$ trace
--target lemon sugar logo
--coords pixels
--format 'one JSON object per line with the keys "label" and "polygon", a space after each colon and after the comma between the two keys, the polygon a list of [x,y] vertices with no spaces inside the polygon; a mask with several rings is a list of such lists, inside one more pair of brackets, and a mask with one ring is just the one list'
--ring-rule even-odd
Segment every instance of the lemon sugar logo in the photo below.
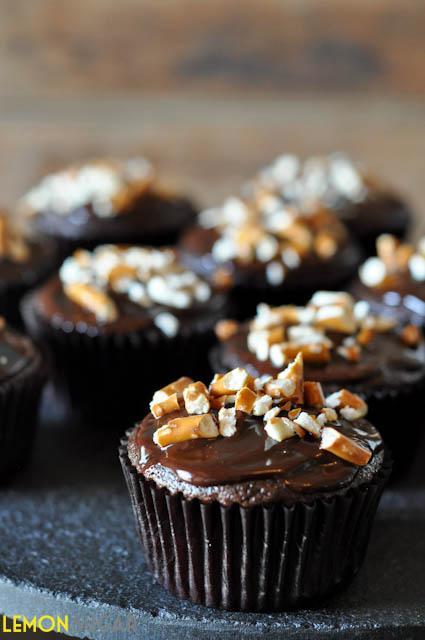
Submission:
{"label": "lemon sugar logo", "polygon": [[1,631],[4,633],[23,633],[28,631],[48,633],[53,632],[69,632],[69,620],[67,615],[62,617],[46,615],[36,616],[29,618],[19,615],[15,615],[8,618],[6,616],[2,616],[1,621]]}

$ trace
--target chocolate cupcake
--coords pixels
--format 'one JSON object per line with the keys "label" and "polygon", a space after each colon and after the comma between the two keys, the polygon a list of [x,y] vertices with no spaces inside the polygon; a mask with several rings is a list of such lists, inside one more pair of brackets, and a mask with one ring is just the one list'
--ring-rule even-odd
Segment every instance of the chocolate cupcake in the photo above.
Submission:
{"label": "chocolate cupcake", "polygon": [[195,209],[189,200],[171,191],[167,191],[158,181],[150,163],[143,158],[134,158],[125,161],[111,160],[99,160],[84,164],[75,165],[47,176],[22,199],[22,208],[31,215],[36,230],[61,242],[64,251],[69,253],[80,247],[91,249],[103,243],[123,243],[160,245],[174,242],[179,232],[194,219]]}
{"label": "chocolate cupcake", "polygon": [[7,326],[4,319],[0,317],[0,477],[3,479],[10,474],[23,468],[28,462],[31,453],[38,417],[38,407],[45,378],[45,374],[40,353],[29,338],[24,336]]}
{"label": "chocolate cupcake", "polygon": [[260,198],[276,196],[285,203],[297,203],[308,210],[311,205],[318,202],[333,210],[360,242],[368,254],[373,253],[375,241],[380,234],[388,232],[402,238],[407,232],[412,216],[409,206],[394,190],[368,173],[364,168],[351,160],[345,153],[336,153],[323,157],[312,157],[302,161],[296,156],[289,154],[280,156],[269,166],[264,168],[246,189]]}
{"label": "chocolate cupcake", "polygon": [[151,411],[127,436],[120,449],[120,458],[129,490],[138,529],[149,565],[156,579],[176,595],[205,605],[227,609],[254,611],[282,610],[327,595],[349,581],[360,567],[366,549],[375,511],[390,468],[380,434],[365,418],[367,407],[363,400],[345,389],[326,399],[318,382],[304,382],[301,354],[286,370],[264,384],[241,368],[215,376],[208,390],[203,383],[182,378],[155,393],[151,405]]}
{"label": "chocolate cupcake", "polygon": [[326,394],[330,394],[344,385],[367,400],[370,418],[378,427],[392,450],[398,470],[405,468],[411,461],[416,450],[412,443],[420,438],[423,430],[420,424],[411,426],[411,435],[404,446],[400,439],[398,426],[404,422],[406,407],[411,411],[419,410],[425,385],[425,345],[419,330],[413,325],[400,326],[391,318],[372,315],[366,301],[355,301],[348,293],[318,291],[305,307],[285,306],[272,308],[266,305],[259,305],[256,317],[250,322],[239,324],[233,321],[223,321],[216,326],[220,342],[211,352],[211,362],[214,370],[221,371],[236,367],[245,367],[253,376],[275,376],[298,352],[303,354],[307,377],[321,382]]}
{"label": "chocolate cupcake", "polygon": [[351,288],[353,295],[368,301],[372,308],[378,312],[396,318],[398,322],[410,323],[423,327],[425,323],[425,238],[420,240],[416,248],[412,244],[402,243],[396,238],[388,234],[384,234],[377,239],[377,256],[369,258],[359,269],[358,278],[352,283]]}
{"label": "chocolate cupcake", "polygon": [[50,241],[46,241],[29,236],[18,222],[4,212],[0,212],[0,315],[6,318],[9,323],[16,326],[21,325],[21,318],[19,308],[20,300],[25,293],[43,280],[56,265],[57,256],[55,244]]}
{"label": "chocolate cupcake", "polygon": [[174,250],[104,245],[91,252],[78,250],[63,263],[59,273],[25,298],[23,305],[23,315],[29,332],[49,349],[57,387],[67,390],[74,409],[78,408],[86,420],[113,421],[117,415],[122,419],[127,415],[129,420],[138,415],[146,399],[161,378],[170,373],[174,376],[184,360],[188,370],[195,375],[204,374],[207,369],[207,351],[213,340],[213,325],[226,312],[226,293],[210,287],[206,282],[182,266]]}
{"label": "chocolate cupcake", "polygon": [[258,201],[229,198],[220,208],[203,211],[199,217],[199,225],[188,230],[183,236],[180,245],[183,259],[188,266],[213,282],[227,282],[234,286],[233,296],[238,317],[246,317],[253,314],[257,303],[263,301],[273,304],[283,300],[305,302],[311,293],[319,287],[335,288],[349,279],[360,259],[359,249],[350,239],[345,228],[332,212],[321,207],[304,212],[297,208],[284,206],[279,199],[271,197]]}

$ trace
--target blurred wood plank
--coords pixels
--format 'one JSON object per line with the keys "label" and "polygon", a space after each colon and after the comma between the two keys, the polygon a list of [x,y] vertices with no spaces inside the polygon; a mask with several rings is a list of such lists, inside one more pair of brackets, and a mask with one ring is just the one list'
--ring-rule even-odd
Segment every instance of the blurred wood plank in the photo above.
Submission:
{"label": "blurred wood plank", "polygon": [[123,155],[141,153],[153,158],[168,176],[173,176],[179,185],[192,191],[202,203],[213,203],[232,192],[261,165],[283,151],[291,151],[305,155],[345,149],[408,194],[416,208],[421,229],[425,232],[425,160],[423,149],[425,134],[425,101],[400,99],[392,101],[357,97],[265,99],[211,99],[173,95],[158,97],[100,98],[35,99],[29,103],[16,98],[2,100],[0,112],[0,178],[1,200],[8,205],[45,171],[76,159],[107,154]]}
{"label": "blurred wood plank", "polygon": [[111,91],[131,92],[168,91],[174,90],[218,92],[232,95],[245,90],[252,92],[337,91],[425,93],[425,2],[421,0],[300,0],[216,0],[209,2],[188,0],[0,0],[0,95],[92,94]]}

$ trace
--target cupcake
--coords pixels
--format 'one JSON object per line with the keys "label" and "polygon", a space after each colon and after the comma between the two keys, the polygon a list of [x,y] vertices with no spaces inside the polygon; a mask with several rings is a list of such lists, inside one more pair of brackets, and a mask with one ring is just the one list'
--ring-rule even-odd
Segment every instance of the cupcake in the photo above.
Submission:
{"label": "cupcake", "polygon": [[45,177],[25,195],[22,201],[22,207],[31,217],[36,230],[61,242],[64,251],[69,253],[80,247],[91,249],[101,244],[113,242],[119,243],[166,244],[174,242],[181,229],[192,221],[196,211],[189,200],[171,191],[167,191],[159,182],[150,163],[143,158],[133,158],[125,161],[111,160],[99,160],[88,163],[75,165]]}
{"label": "cupcake", "polygon": [[[304,358],[306,376],[321,383],[326,394],[331,394],[344,385],[367,401],[371,419],[378,427],[392,450],[399,469],[404,467],[412,460],[415,450],[410,437],[405,446],[400,442],[399,427],[404,421],[406,407],[413,411],[420,406],[425,382],[425,345],[420,331],[413,325],[400,325],[392,318],[373,315],[367,302],[354,300],[348,293],[319,291],[315,293],[305,308],[288,305],[273,308],[263,304],[259,305],[255,318],[249,322],[221,321],[216,328],[220,342],[211,352],[211,362],[215,370],[222,371],[236,367],[245,367],[252,376],[273,377],[294,357],[301,352]],[[422,434],[422,426],[413,424],[409,432],[418,439]]]}
{"label": "cupcake", "polygon": [[144,551],[152,573],[161,584],[178,596],[212,607],[249,611],[281,610],[327,595],[348,582],[359,569],[366,549],[375,512],[390,466],[379,432],[365,418],[367,406],[362,399],[345,389],[325,399],[320,383],[304,380],[302,356],[298,355],[285,371],[264,383],[241,367],[215,376],[208,389],[202,382],[181,378],[156,392],[150,406],[151,412],[127,434],[120,449],[120,457]]}
{"label": "cupcake", "polygon": [[285,203],[297,203],[308,210],[311,205],[319,202],[334,211],[364,247],[368,254],[373,253],[376,238],[386,231],[401,238],[406,234],[412,215],[407,203],[391,188],[371,175],[361,166],[353,162],[346,154],[335,153],[324,157],[310,157],[303,162],[295,156],[288,154],[280,156],[269,166],[265,167],[251,184],[246,186],[246,191],[254,193],[256,197],[263,198],[270,195],[276,196]]}
{"label": "cupcake", "polygon": [[175,375],[183,360],[188,370],[195,375],[204,374],[207,368],[207,351],[213,340],[213,326],[226,310],[226,293],[213,288],[194,273],[184,268],[174,250],[111,245],[103,245],[92,251],[78,250],[64,262],[58,274],[26,297],[22,307],[27,330],[49,350],[57,388],[67,391],[73,407],[90,421],[112,421],[116,415],[129,417],[138,416],[147,396],[163,376]]}
{"label": "cupcake", "polygon": [[377,256],[367,259],[359,269],[358,276],[351,285],[351,291],[357,297],[368,301],[372,308],[381,313],[397,319],[400,322],[411,323],[423,327],[425,323],[425,238],[420,239],[416,247],[412,244],[402,243],[395,237],[388,234],[382,234],[376,242]]}
{"label": "cupcake", "polygon": [[5,212],[0,212],[0,313],[11,325],[21,325],[21,319],[19,309],[20,300],[27,291],[41,282],[55,266],[56,260],[56,249],[53,242],[30,237],[23,229],[22,225]]}
{"label": "cupcake", "polygon": [[296,207],[283,205],[281,201],[273,196],[260,201],[229,198],[220,208],[203,211],[200,215],[198,226],[193,227],[184,234],[180,244],[183,260],[191,268],[216,283],[226,282],[234,287],[233,294],[238,317],[246,317],[253,314],[257,303],[263,301],[272,304],[283,300],[305,302],[314,290],[320,287],[335,288],[348,280],[355,270],[360,260],[358,248],[350,239],[345,228],[331,211],[318,206],[307,213]]}
{"label": "cupcake", "polygon": [[38,407],[45,377],[41,355],[30,339],[8,327],[4,319],[0,317],[0,477],[3,479],[10,474],[23,468],[29,460],[33,443],[38,416]]}

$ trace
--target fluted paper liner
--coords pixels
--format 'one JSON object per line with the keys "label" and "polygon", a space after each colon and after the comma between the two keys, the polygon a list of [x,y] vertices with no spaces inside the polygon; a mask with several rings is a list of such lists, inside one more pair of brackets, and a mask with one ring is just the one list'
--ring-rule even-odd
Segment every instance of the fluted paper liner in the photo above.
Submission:
{"label": "fluted paper liner", "polygon": [[298,605],[304,601],[325,596],[350,579],[356,574],[364,558],[375,513],[391,464],[387,458],[375,479],[329,498],[322,498],[289,506],[279,503],[242,507],[238,505],[224,506],[217,502],[203,503],[197,499],[187,500],[180,494],[173,495],[144,478],[132,465],[127,454],[127,441],[123,440],[120,449],[120,458],[142,544],[150,569],[158,582],[177,596],[211,607],[247,611],[278,611]]}
{"label": "fluted paper liner", "polygon": [[3,477],[24,467],[28,462],[32,449],[37,423],[40,398],[45,379],[45,373],[41,358],[38,353],[33,362],[29,364],[19,373],[0,384],[0,476]]}
{"label": "fluted paper liner", "polygon": [[85,421],[116,423],[119,419],[121,426],[129,426],[142,415],[154,391],[181,375],[181,363],[184,362],[187,374],[201,379],[211,377],[207,361],[207,351],[213,340],[212,326],[215,319],[208,318],[197,326],[184,326],[176,337],[166,337],[156,327],[144,328],[139,331],[91,335],[74,330],[68,333],[62,328],[53,326],[35,311],[31,294],[24,299],[21,308],[27,330],[33,338],[46,348],[51,362],[52,375],[57,388],[66,394],[73,410],[77,410]]}

